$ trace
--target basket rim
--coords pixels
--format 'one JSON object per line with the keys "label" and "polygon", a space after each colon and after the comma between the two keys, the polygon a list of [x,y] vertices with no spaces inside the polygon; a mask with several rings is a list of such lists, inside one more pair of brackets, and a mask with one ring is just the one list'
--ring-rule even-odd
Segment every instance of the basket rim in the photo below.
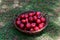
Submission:
{"label": "basket rim", "polygon": [[[28,12],[26,13],[33,11],[31,12],[35,12],[37,11],[29,10],[31,11],[26,11],[21,13],[17,15],[17,16],[14,21],[14,24],[17,29],[22,32],[31,34],[40,32],[46,28],[49,22],[49,20],[47,16],[45,16],[46,20],[46,25],[41,29],[36,31],[30,32],[31,31],[26,31],[22,30],[18,27],[17,26],[15,22],[16,22],[16,18],[18,18],[18,16],[25,13],[26,12]],[[40,12],[40,11],[39,10],[39,12]],[[42,12],[42,14],[43,14],[43,13]]]}

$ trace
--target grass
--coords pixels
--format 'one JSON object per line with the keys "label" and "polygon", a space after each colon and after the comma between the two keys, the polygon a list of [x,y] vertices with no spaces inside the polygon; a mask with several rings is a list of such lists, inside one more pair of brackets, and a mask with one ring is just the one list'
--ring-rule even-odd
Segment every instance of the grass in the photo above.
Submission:
{"label": "grass", "polygon": [[[5,26],[1,26],[0,31],[0,40],[55,40],[60,34],[59,35],[60,31],[60,26],[55,23],[54,20],[57,18],[56,13],[54,10],[58,5],[55,4],[58,3],[58,0],[34,0],[28,1],[26,0],[24,3],[24,0],[20,2],[25,4],[22,4],[22,7],[12,8],[9,10],[5,12],[2,12],[0,15],[0,22],[1,22],[5,23],[3,25]],[[13,23],[13,22],[17,15],[24,11],[29,11],[27,10],[31,10],[40,11],[46,13],[49,15],[49,21],[50,19],[49,25],[45,28],[47,29],[45,29],[41,32],[35,35],[28,35],[18,31],[15,27]],[[12,6],[12,5],[11,4],[11,6]]]}

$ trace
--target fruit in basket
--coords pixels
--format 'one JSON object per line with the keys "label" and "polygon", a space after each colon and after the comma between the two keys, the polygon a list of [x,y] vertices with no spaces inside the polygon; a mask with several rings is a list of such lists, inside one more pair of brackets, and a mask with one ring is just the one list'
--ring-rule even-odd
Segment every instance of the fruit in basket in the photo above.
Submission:
{"label": "fruit in basket", "polygon": [[28,31],[31,32],[40,30],[44,27],[46,22],[46,18],[42,15],[41,16],[41,12],[28,12],[30,13],[25,13],[18,16],[16,22],[16,26],[17,24],[19,28],[24,31]]}

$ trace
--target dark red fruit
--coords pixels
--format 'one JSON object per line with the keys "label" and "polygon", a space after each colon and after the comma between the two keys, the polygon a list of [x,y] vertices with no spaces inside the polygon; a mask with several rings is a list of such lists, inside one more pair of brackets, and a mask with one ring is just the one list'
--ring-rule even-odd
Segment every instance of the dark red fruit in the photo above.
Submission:
{"label": "dark red fruit", "polygon": [[21,23],[20,26],[21,30],[24,26],[24,24]]}
{"label": "dark red fruit", "polygon": [[29,21],[33,21],[33,17],[29,17]]}
{"label": "dark red fruit", "polygon": [[44,22],[47,20],[43,17],[41,17],[41,21]]}
{"label": "dark red fruit", "polygon": [[33,13],[29,13],[29,16],[33,16]]}
{"label": "dark red fruit", "polygon": [[16,21],[16,23],[18,26],[21,22],[20,21]]}
{"label": "dark red fruit", "polygon": [[36,20],[37,20],[37,16],[34,16],[33,19]]}
{"label": "dark red fruit", "polygon": [[32,13],[34,17],[35,13],[35,12]]}
{"label": "dark red fruit", "polygon": [[33,32],[35,30],[32,28],[31,27],[30,32]]}
{"label": "dark red fruit", "polygon": [[34,30],[37,31],[39,30],[39,27],[34,27]]}
{"label": "dark red fruit", "polygon": [[38,15],[37,18],[40,19],[41,17],[41,15]]}
{"label": "dark red fruit", "polygon": [[26,18],[26,22],[28,22],[28,18]]}
{"label": "dark red fruit", "polygon": [[41,15],[41,12],[36,12],[36,15]]}
{"label": "dark red fruit", "polygon": [[23,14],[22,13],[21,18],[25,18],[25,15]]}
{"label": "dark red fruit", "polygon": [[25,14],[25,18],[28,18],[28,14]]}
{"label": "dark red fruit", "polygon": [[40,23],[42,24],[39,24],[39,28],[43,28],[44,27],[44,23]]}
{"label": "dark red fruit", "polygon": [[26,23],[26,20],[22,19],[22,21],[21,19],[22,23]]}
{"label": "dark red fruit", "polygon": [[28,22],[26,25],[26,28],[30,28],[31,26],[30,22],[29,24]]}
{"label": "dark red fruit", "polygon": [[38,24],[42,22],[41,21],[40,19],[36,19],[38,20],[36,21]]}
{"label": "dark red fruit", "polygon": [[31,23],[31,27],[35,27],[36,25],[36,23]]}
{"label": "dark red fruit", "polygon": [[18,21],[20,21],[20,18],[17,18]]}

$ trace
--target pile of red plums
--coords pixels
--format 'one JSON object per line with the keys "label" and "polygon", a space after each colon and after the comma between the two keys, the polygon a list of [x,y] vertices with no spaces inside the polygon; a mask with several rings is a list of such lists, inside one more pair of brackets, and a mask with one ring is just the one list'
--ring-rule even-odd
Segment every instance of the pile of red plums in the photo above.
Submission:
{"label": "pile of red plums", "polygon": [[26,12],[19,15],[16,19],[15,23],[18,28],[24,31],[27,31],[32,32],[40,30],[44,28],[46,24],[46,19],[42,14],[42,13],[38,11],[36,12]]}

